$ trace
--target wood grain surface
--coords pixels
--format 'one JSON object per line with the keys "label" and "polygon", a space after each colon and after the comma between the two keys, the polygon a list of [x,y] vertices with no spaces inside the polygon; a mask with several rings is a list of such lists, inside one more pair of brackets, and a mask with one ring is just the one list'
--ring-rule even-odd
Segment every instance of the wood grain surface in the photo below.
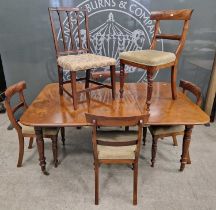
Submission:
{"label": "wood grain surface", "polygon": [[[120,99],[119,95],[119,91],[117,91],[117,96],[115,100],[112,99],[111,91],[107,89],[101,89],[93,91],[86,97],[86,94],[81,94],[80,100],[84,102],[80,104],[78,109],[74,111],[72,98],[65,94],[61,96],[59,94],[59,90],[58,83],[52,83],[44,87],[39,94],[20,119],[21,123],[31,126],[51,126],[55,127],[74,126],[81,126],[88,125],[85,117],[85,113],[89,113],[102,116],[127,117],[146,114],[146,99],[147,85],[144,83],[125,83],[124,98]],[[169,83],[153,82],[154,86],[152,96],[152,101],[150,111],[150,115],[147,124],[152,125],[189,125],[204,124],[209,122],[209,116],[204,112],[179,90],[178,93],[178,97],[176,100],[172,100],[171,92]],[[78,89],[81,89],[83,84],[78,84]],[[70,83],[64,87],[70,89]],[[119,89],[119,83],[117,83],[117,89]]]}

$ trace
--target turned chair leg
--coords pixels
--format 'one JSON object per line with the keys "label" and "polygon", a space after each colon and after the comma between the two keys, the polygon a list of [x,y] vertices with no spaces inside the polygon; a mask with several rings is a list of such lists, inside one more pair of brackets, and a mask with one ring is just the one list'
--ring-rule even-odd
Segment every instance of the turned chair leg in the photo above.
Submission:
{"label": "turned chair leg", "polygon": [[174,135],[172,136],[173,140],[173,146],[178,146],[178,144],[177,140],[176,135]]}
{"label": "turned chair leg", "polygon": [[95,166],[95,205],[98,205],[99,203],[99,165],[98,164],[94,164]]}
{"label": "turned chair leg", "polygon": [[171,83],[172,97],[173,100],[177,99],[177,95],[176,84],[177,70],[176,64],[175,66],[172,66],[171,69]]}
{"label": "turned chair leg", "polygon": [[123,90],[124,87],[125,73],[125,64],[121,63],[121,60],[120,62],[120,91],[119,89],[120,94],[120,98],[124,98],[123,97],[124,88]]}
{"label": "turned chair leg", "polygon": [[76,72],[74,71],[72,71],[70,75],[71,77],[71,82],[72,94],[73,100],[74,110],[78,109],[77,108],[78,103],[77,100],[77,96],[78,96],[76,88]]}
{"label": "turned chair leg", "polygon": [[147,98],[146,102],[147,108],[148,113],[150,111],[150,107],[152,95],[153,87],[153,75],[154,71],[152,70],[148,70],[147,73]]}
{"label": "turned chair leg", "polygon": [[57,136],[55,136],[51,138],[52,142],[52,147],[54,162],[54,166],[57,167],[58,165],[58,151],[57,138],[58,140]]}
{"label": "turned chair leg", "polygon": [[29,144],[28,149],[32,149],[33,142],[34,138],[32,137],[30,137],[29,142]]}
{"label": "turned chair leg", "polygon": [[24,154],[24,137],[21,135],[17,136],[19,137],[19,155],[18,160],[17,167],[21,167],[22,165],[23,158]]}
{"label": "turned chair leg", "polygon": [[65,128],[63,127],[61,127],[60,131],[61,129],[61,140],[63,145],[65,145]]}
{"label": "turned chair leg", "polygon": [[85,83],[85,87],[86,89],[89,88],[89,82],[91,73],[91,69],[87,69],[89,70],[86,70],[86,76]]}
{"label": "turned chair leg", "polygon": [[59,94],[62,95],[63,95],[63,68],[59,66],[58,67],[58,72],[59,86]]}
{"label": "turned chair leg", "polygon": [[151,163],[151,167],[154,167],[156,156],[157,150],[157,146],[158,138],[154,136],[153,135],[152,144],[152,156]]}
{"label": "turned chair leg", "polygon": [[147,131],[147,127],[143,127],[143,145],[146,145],[146,137]]}
{"label": "turned chair leg", "polygon": [[133,180],[134,178],[133,183],[133,205],[137,205],[137,195],[138,181],[138,163],[135,163],[134,166],[134,175]]}
{"label": "turned chair leg", "polygon": [[116,88],[115,81],[115,66],[110,66],[110,71],[111,79],[112,93],[112,98],[115,99]]}

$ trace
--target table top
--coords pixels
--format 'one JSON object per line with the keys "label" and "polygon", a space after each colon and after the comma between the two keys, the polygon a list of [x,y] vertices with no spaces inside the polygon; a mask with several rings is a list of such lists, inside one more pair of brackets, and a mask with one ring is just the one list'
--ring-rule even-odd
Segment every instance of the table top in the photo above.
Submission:
{"label": "table top", "polygon": [[[85,118],[85,113],[91,113],[96,115],[105,116],[125,117],[130,116],[137,116],[145,113],[146,108],[145,108],[147,89],[147,85],[144,83],[125,83],[124,90],[124,95],[123,99],[120,99],[119,94],[119,83],[116,84],[117,88],[116,93],[116,99],[112,100],[111,90],[106,88],[96,90],[91,92],[90,99],[86,103],[86,96],[83,92],[80,97],[80,100],[85,102],[80,103],[76,112],[73,107],[73,100],[67,95],[59,96],[59,90],[58,83],[53,83],[45,86],[36,98],[22,116],[20,120],[22,124],[30,126],[36,126],[40,127],[47,126],[59,127],[64,126],[81,126],[88,125]],[[152,102],[150,108],[150,114],[147,125],[189,125],[204,124],[209,122],[209,116],[196,105],[186,96],[179,90],[177,100],[172,100],[170,83],[154,82],[153,87]],[[77,89],[80,90],[83,88],[83,84],[77,83]],[[65,88],[71,91],[70,84],[66,84]]]}

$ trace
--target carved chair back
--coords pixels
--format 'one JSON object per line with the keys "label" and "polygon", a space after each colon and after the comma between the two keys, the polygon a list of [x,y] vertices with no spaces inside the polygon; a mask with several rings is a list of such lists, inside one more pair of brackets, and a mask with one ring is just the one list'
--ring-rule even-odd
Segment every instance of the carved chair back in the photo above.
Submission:
{"label": "carved chair back", "polygon": [[[125,146],[136,145],[135,157],[137,161],[139,156],[140,146],[141,146],[142,132],[143,124],[147,123],[148,117],[150,115],[146,115],[127,117],[109,117],[93,115],[88,113],[86,113],[86,119],[88,123],[92,123],[93,125],[92,141],[93,145],[93,149],[94,157],[96,161],[98,160],[98,156],[97,145],[110,146],[116,147],[121,146]],[[132,140],[128,141],[118,141],[112,140],[114,141],[108,141],[97,139],[97,127],[100,126],[112,126],[110,127],[119,126],[135,126],[137,125],[138,126],[138,130],[137,139]]]}
{"label": "carved chair back", "polygon": [[[182,10],[177,10],[157,11],[153,11],[150,16],[150,19],[156,21],[155,26],[153,38],[151,44],[150,49],[155,49],[157,41],[157,39],[177,40],[179,43],[177,48],[175,52],[177,58],[178,58],[184,46],[185,41],[186,39],[186,35],[189,28],[189,21],[190,21],[193,10],[189,9],[184,9]],[[180,21],[184,21],[183,28],[181,35],[175,34],[159,34],[160,26],[160,21],[162,21],[163,20],[169,20]]]}
{"label": "carved chair back", "polygon": [[201,105],[202,101],[201,89],[199,87],[192,83],[188,81],[182,80],[181,79],[179,86],[180,87],[183,89],[183,93],[185,93],[186,95],[187,91],[188,91],[192,93],[196,98],[196,103],[199,107]]}
{"label": "carved chair back", "polygon": [[[7,89],[5,92],[5,97],[6,95],[5,101],[5,105],[8,117],[10,121],[13,126],[17,131],[18,133],[22,132],[21,126],[18,123],[15,117],[15,113],[22,108],[24,110],[25,110],[29,107],[28,106],[26,103],[23,92],[26,88],[26,84],[25,81],[21,81],[17,83],[7,88]],[[14,105],[12,106],[11,100],[17,93],[18,95],[19,101]]]}
{"label": "carved chair back", "polygon": [[[73,8],[67,7],[52,7],[48,8],[51,26],[54,42],[56,52],[56,56],[58,57],[62,55],[74,54],[90,52],[90,40],[89,31],[88,14],[86,9]],[[81,18],[85,19],[83,20],[85,21],[81,21]]]}

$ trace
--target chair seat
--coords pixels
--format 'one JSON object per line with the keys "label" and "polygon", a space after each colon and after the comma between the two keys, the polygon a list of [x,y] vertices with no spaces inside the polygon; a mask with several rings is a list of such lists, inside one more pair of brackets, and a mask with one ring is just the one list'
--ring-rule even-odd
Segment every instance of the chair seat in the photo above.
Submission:
{"label": "chair seat", "polygon": [[184,132],[185,128],[185,126],[183,125],[172,125],[170,126],[149,126],[149,129],[152,135],[161,135],[170,134],[178,132]]}
{"label": "chair seat", "polygon": [[[135,159],[135,153],[136,145],[126,146],[107,146],[99,145],[97,146],[98,154],[98,159]],[[97,134],[97,139],[103,141],[116,142],[129,141],[136,140],[137,138],[137,131],[128,131],[130,132],[123,131],[119,131],[113,130],[115,131],[98,131]]]}
{"label": "chair seat", "polygon": [[[46,136],[56,136],[58,134],[59,128],[43,128],[43,134],[44,138]],[[22,133],[24,134],[31,135],[35,135],[35,132],[34,127],[30,126],[28,126],[24,125],[19,122],[18,122],[19,124],[22,128]]]}
{"label": "chair seat", "polygon": [[132,51],[124,52],[120,53],[120,59],[126,60],[132,62],[148,66],[157,66],[169,63],[175,61],[176,57],[176,56],[174,53],[161,51],[153,50],[142,50],[138,51]]}
{"label": "chair seat", "polygon": [[102,67],[116,65],[116,60],[112,58],[98,55],[86,53],[85,54],[71,55],[62,56],[58,57],[57,61],[59,66],[60,66],[64,69],[66,69],[72,71],[76,71],[85,70],[89,69]]}

